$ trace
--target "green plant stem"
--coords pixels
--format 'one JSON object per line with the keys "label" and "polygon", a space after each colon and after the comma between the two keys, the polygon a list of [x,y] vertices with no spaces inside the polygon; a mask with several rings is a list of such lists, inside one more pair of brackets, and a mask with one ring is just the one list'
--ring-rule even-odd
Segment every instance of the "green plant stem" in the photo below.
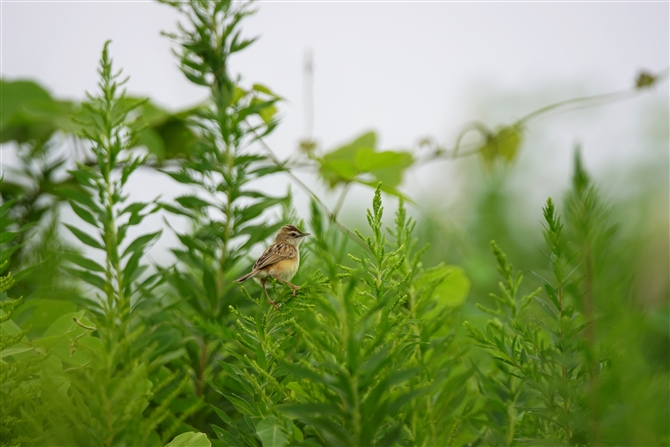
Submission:
{"label": "green plant stem", "polygon": [[[232,204],[233,200],[231,188],[228,188],[226,192],[226,198],[225,211],[226,219],[224,231],[224,237],[220,263],[221,271],[219,277],[222,279],[225,273],[225,262],[229,255],[228,250],[232,229],[233,213]],[[234,158],[228,145],[226,145],[226,157],[227,167],[229,171],[229,175],[232,172],[234,164]]]}
{"label": "green plant stem", "polygon": [[[558,284],[557,293],[559,304],[559,335],[560,345],[563,346],[565,341],[565,333],[563,329],[563,315],[564,311],[563,300],[563,284],[562,282]],[[564,421],[563,426],[568,442],[572,436],[570,426],[569,414],[571,403],[569,398],[564,398],[563,403]],[[561,364],[561,374],[563,382],[563,386],[568,390],[569,389],[567,373],[567,369],[564,364]],[[561,349],[563,355],[565,354],[564,349]]]}
{"label": "green plant stem", "polygon": [[596,95],[568,99],[542,107],[532,112],[517,120],[516,124],[522,124],[555,110],[560,109],[566,106],[578,105],[583,106],[579,108],[602,105],[617,102],[623,100],[629,99],[637,95],[638,89],[634,87],[619,91]]}
{"label": "green plant stem", "polygon": [[346,183],[343,188],[335,207],[332,212],[332,215],[334,219],[336,219],[343,205],[351,184],[352,183]]}
{"label": "green plant stem", "polygon": [[585,318],[589,323],[585,329],[585,334],[588,347],[589,363],[588,367],[589,373],[589,393],[593,414],[590,426],[591,430],[591,438],[594,446],[601,445],[600,434],[598,383],[597,359],[593,359],[596,337],[594,313],[593,280],[593,257],[590,244],[587,242],[585,249],[585,261],[586,274],[584,280],[584,298],[583,305]]}

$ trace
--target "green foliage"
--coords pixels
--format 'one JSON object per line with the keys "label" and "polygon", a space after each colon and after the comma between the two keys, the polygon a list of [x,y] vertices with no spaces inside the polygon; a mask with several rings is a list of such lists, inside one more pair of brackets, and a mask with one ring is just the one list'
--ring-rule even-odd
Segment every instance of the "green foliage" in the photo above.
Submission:
{"label": "green foliage", "polygon": [[18,143],[30,143],[36,146],[44,145],[56,132],[65,129],[73,129],[70,116],[76,108],[71,102],[56,100],[43,88],[34,82],[21,80],[17,81],[0,80],[0,87],[3,93],[2,107],[0,111],[0,142],[16,141]]}
{"label": "green foliage", "polygon": [[[636,321],[641,316],[627,303],[628,284],[625,260],[617,257],[615,227],[609,223],[608,214],[586,172],[577,153],[572,188],[566,199],[567,228],[563,223],[550,198],[543,210],[545,223],[544,237],[548,247],[549,277],[533,272],[543,287],[519,297],[523,278],[520,272],[515,274],[505,255],[493,241],[492,246],[502,280],[499,284],[500,294],[491,294],[498,306],[494,309],[478,306],[493,317],[484,328],[465,322],[470,337],[493,359],[493,368],[485,371],[478,369],[479,388],[484,397],[483,409],[486,418],[476,422],[486,427],[482,437],[489,443],[501,445],[553,443],[584,445],[621,442],[621,427],[611,422],[623,402],[603,402],[602,398],[612,396],[612,381],[624,374],[631,380],[629,362],[611,357],[620,355],[640,341],[623,342],[617,330],[597,329],[601,326],[620,328],[630,325],[631,314]],[[636,420],[634,424],[643,424],[650,427],[643,435],[638,429],[636,438],[628,438],[632,444],[644,438],[650,445],[664,442],[652,428],[660,426],[658,419]],[[639,379],[653,386],[667,375],[655,375],[643,361],[636,367]],[[640,333],[628,332],[627,337],[640,337]],[[631,406],[636,399],[628,396],[627,401]]]}
{"label": "green foliage", "polygon": [[[150,244],[160,236],[160,232],[142,235],[127,243],[126,237],[130,228],[139,225],[146,216],[156,211],[157,207],[150,203],[135,203],[124,205],[127,199],[123,189],[131,175],[146,162],[147,157],[129,153],[136,136],[129,131],[130,113],[141,103],[133,101],[126,101],[125,92],[121,90],[126,80],[120,80],[120,72],[114,72],[108,53],[109,41],[105,46],[100,63],[100,92],[98,96],[89,95],[89,101],[83,104],[88,119],[78,121],[82,127],[81,133],[90,143],[96,162],[94,166],[81,165],[71,173],[84,188],[83,194],[71,190],[67,193],[72,209],[85,223],[101,231],[92,234],[78,227],[65,225],[81,243],[103,252],[105,259],[103,265],[88,257],[73,253],[65,255],[72,266],[66,268],[68,272],[93,287],[100,304],[98,308],[91,303],[89,309],[106,322],[101,328],[101,334],[108,347],[128,333],[133,309],[158,283],[159,275],[153,275],[140,281],[140,277],[147,268],[139,262]],[[114,172],[117,166],[121,167],[120,172]]]}
{"label": "green foliage", "polygon": [[377,151],[377,135],[373,132],[369,132],[360,136],[350,143],[332,150],[317,160],[319,164],[319,172],[331,189],[339,185],[347,185],[353,182],[371,186],[381,182],[384,191],[397,195],[402,195],[396,188],[401,182],[404,171],[413,164],[414,158],[411,153],[398,151]]}
{"label": "green foliage", "polygon": [[[23,298],[13,299],[8,296],[8,292],[16,283],[15,276],[10,272],[0,277],[0,403],[0,445],[16,447],[29,440],[35,436],[25,432],[26,422],[22,412],[23,408],[39,396],[39,388],[34,386],[34,377],[45,358],[44,353],[37,350],[28,343],[26,336],[27,330],[22,330],[14,321],[16,309],[22,302]],[[5,272],[9,264],[9,257],[17,248],[16,240],[24,230],[12,231],[13,222],[7,217],[11,201],[0,206],[0,252],[3,256],[0,266],[0,273]]]}
{"label": "green foliage", "polygon": [[496,160],[501,159],[506,163],[510,163],[514,161],[519,151],[523,136],[521,126],[518,124],[510,126],[504,126],[499,128],[494,132],[485,132],[485,142],[477,149],[487,165],[491,166]]}
{"label": "green foliage", "polygon": [[[81,243],[103,252],[104,261],[100,263],[86,256],[75,253],[62,253],[68,262],[67,271],[97,291],[86,304],[93,321],[87,320],[83,311],[66,313],[57,318],[44,332],[40,338],[30,342],[31,351],[48,353],[34,381],[40,396],[23,403],[25,431],[33,436],[35,445],[114,445],[121,444],[161,445],[155,428],[171,414],[165,409],[184,387],[184,382],[174,385],[176,374],[154,386],[149,377],[159,366],[152,357],[154,349],[142,339],[145,329],[136,319],[143,300],[159,283],[160,275],[141,276],[146,269],[140,261],[149,244],[156,238],[157,233],[137,237],[126,243],[125,237],[129,227],[140,224],[143,218],[156,207],[143,203],[123,204],[127,199],[123,189],[130,176],[147,158],[127,152],[133,146],[132,133],[128,132],[129,115],[134,103],[126,101],[118,73],[114,73],[106,43],[100,64],[100,93],[83,105],[88,117],[78,121],[83,136],[88,140],[96,162],[94,166],[81,166],[71,174],[79,183],[80,190],[70,190],[67,194],[75,214],[96,231],[91,234],[80,227],[68,225],[68,229]],[[166,397],[154,399],[152,409],[148,410],[153,395],[170,384],[175,389]],[[91,336],[95,331],[100,337]]]}
{"label": "green foliage", "polygon": [[[194,189],[194,193],[178,197],[175,203],[161,204],[168,212],[188,218],[192,226],[191,233],[177,234],[182,245],[172,251],[179,261],[179,267],[163,270],[163,276],[174,289],[176,317],[163,320],[181,334],[179,340],[188,354],[187,364],[197,397],[218,403],[221,399],[206,386],[219,368],[218,363],[222,357],[218,347],[220,340],[232,338],[234,320],[230,317],[229,306],[244,302],[238,286],[233,282],[250,263],[247,256],[256,245],[263,242],[283,224],[269,220],[267,212],[289,202],[290,196],[272,196],[248,187],[254,180],[284,170],[251,149],[253,144],[273,131],[277,124],[276,104],[281,98],[262,84],[245,86],[228,72],[230,56],[242,50],[254,41],[241,38],[240,21],[252,12],[246,2],[164,2],[180,11],[185,21],[176,33],[168,34],[179,46],[181,69],[188,79],[209,89],[210,98],[189,121],[194,137],[177,169],[165,170],[171,178]],[[211,411],[205,410],[192,416],[192,420],[202,419]]]}
{"label": "green foliage", "polygon": [[[436,300],[436,290],[459,290],[447,267],[442,266],[426,271],[419,266],[421,250],[415,250],[415,241],[411,235],[415,222],[408,217],[402,201],[396,215],[395,228],[389,231],[394,243],[387,242],[382,222],[381,192],[378,187],[368,219],[373,236],[359,234],[369,250],[348,256],[355,262],[353,267],[341,266],[339,272],[325,278],[319,268],[313,271],[311,280],[301,289],[296,299],[285,302],[280,312],[266,311],[250,315],[236,311],[240,349],[229,352],[242,366],[227,361],[221,365],[225,374],[216,383],[216,388],[232,405],[232,413],[219,408],[217,412],[225,427],[215,426],[215,431],[222,441],[236,445],[254,445],[259,439],[263,445],[436,445],[445,443],[458,433],[459,417],[467,417],[471,408],[460,415],[455,411],[466,404],[463,385],[472,372],[463,366],[460,351],[454,348],[454,336],[444,324],[456,315],[453,301],[460,302],[463,296],[453,296],[451,303]],[[328,245],[330,241],[318,241],[328,233],[315,228],[316,245]],[[322,221],[317,208],[313,206],[313,223]],[[258,306],[267,307],[263,301],[248,297]],[[454,432],[443,432],[443,426],[454,427]]]}
{"label": "green foliage", "polygon": [[[82,124],[79,120],[87,120],[90,110],[75,102],[56,99],[43,87],[32,81],[18,80],[14,81],[0,80],[0,88],[3,93],[0,127],[0,143],[13,142],[30,149],[28,152],[32,158],[39,154],[49,154],[60,145],[56,141],[61,133],[75,138],[82,130]],[[136,104],[137,123],[142,126],[134,126],[139,135],[134,144],[144,146],[160,160],[167,160],[185,156],[184,150],[189,147],[194,137],[192,131],[187,124],[188,118],[197,112],[198,108],[193,108],[171,113],[148,101],[144,101],[140,104]],[[119,98],[119,102],[136,103],[136,98]],[[54,170],[60,166],[55,162],[49,169]],[[12,187],[21,187],[13,182]],[[6,184],[3,190],[10,190]],[[73,114],[78,120],[72,120]],[[88,160],[79,160],[87,164]],[[47,190],[43,192],[55,192]]]}
{"label": "green foliage", "polygon": [[[99,91],[81,104],[59,100],[34,82],[4,80],[0,141],[15,143],[21,167],[0,185],[0,348],[0,444],[5,445],[269,446],[634,445],[669,445],[669,324],[666,312],[640,308],[633,284],[629,248],[576,152],[573,180],[561,213],[550,198],[543,209],[545,246],[541,262],[517,249],[512,237],[495,238],[531,277],[516,271],[498,244],[491,243],[501,282],[489,301],[478,293],[489,285],[493,262],[470,258],[463,268],[441,249],[454,233],[435,232],[434,264],[426,261],[428,246],[420,244],[400,186],[407,168],[433,160],[479,153],[487,167],[502,167],[519,157],[526,124],[534,117],[567,105],[599,103],[610,96],[577,98],[542,108],[509,125],[490,128],[478,122],[464,130],[451,152],[436,145],[429,154],[378,150],[376,133],[370,132],[326,153],[311,139],[302,145],[302,161],[278,159],[263,139],[276,129],[281,98],[268,87],[231,74],[231,58],[256,41],[243,37],[242,24],[253,12],[250,2],[163,1],[182,15],[176,33],[170,33],[184,76],[210,93],[204,104],[175,113],[126,95],[120,72],[114,72],[106,43],[101,59]],[[268,175],[286,176],[311,195],[309,237],[301,247],[301,266],[294,283],[302,285],[295,298],[283,284],[268,282],[280,309],[271,308],[258,288],[233,283],[252,264],[258,250],[285,223],[308,229],[293,207],[292,194],[258,192],[254,183]],[[143,230],[146,217],[154,213],[184,217],[192,228],[178,235],[174,264],[150,265],[147,252],[162,234]],[[157,168],[190,192],[170,201],[130,202],[128,184],[139,169]],[[376,189],[365,231],[351,231],[336,218],[353,183]],[[509,206],[496,186],[481,202],[475,230],[511,233],[519,222],[496,219]],[[291,171],[300,164],[341,194],[333,211]],[[382,191],[399,200],[394,221],[385,225]],[[59,223],[57,207],[67,201],[78,220],[69,226]],[[634,90],[655,86],[664,76],[641,72]],[[472,129],[483,137],[469,152],[459,141]],[[65,154],[65,134],[81,147]],[[64,226],[75,241],[67,245],[59,236]]]}
{"label": "green foliage", "polygon": [[[33,350],[23,342],[26,332],[18,327],[12,319],[15,307],[21,303],[21,298],[12,300],[7,298],[7,291],[15,284],[11,273],[0,277],[0,293],[2,297],[0,304],[0,384],[0,399],[2,403],[0,411],[0,446],[19,446],[30,439],[23,435],[21,430],[25,424],[21,412],[21,407],[37,397],[38,389],[30,385],[30,379],[39,368],[39,364],[43,359],[42,355],[31,358],[22,358],[21,355]],[[6,261],[0,267],[6,267]]]}

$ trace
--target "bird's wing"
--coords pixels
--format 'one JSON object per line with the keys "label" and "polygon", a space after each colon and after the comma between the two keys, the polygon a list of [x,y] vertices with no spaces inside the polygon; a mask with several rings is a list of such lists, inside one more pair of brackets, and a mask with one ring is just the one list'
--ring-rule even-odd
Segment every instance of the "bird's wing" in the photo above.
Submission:
{"label": "bird's wing", "polygon": [[283,260],[294,258],[298,252],[294,246],[281,243],[274,243],[261,255],[254,265],[253,270],[260,270],[271,265]]}

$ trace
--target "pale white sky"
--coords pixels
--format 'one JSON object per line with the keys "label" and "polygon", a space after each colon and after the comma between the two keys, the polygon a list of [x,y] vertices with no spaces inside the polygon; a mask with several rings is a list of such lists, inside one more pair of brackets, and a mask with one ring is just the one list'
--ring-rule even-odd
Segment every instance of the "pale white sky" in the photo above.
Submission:
{"label": "pale white sky", "polygon": [[[249,83],[262,82],[289,100],[279,108],[285,120],[268,142],[284,157],[292,153],[305,130],[303,103],[303,56],[310,49],[315,58],[315,137],[328,149],[369,129],[378,130],[383,148],[407,148],[423,136],[431,136],[450,146],[462,125],[477,118],[493,126],[509,122],[540,106],[577,95],[603,93],[629,87],[640,69],[659,71],[669,66],[669,2],[498,2],[373,3],[303,2],[259,2],[257,14],[245,22],[246,36],[261,35],[260,40],[233,61],[231,68]],[[151,2],[50,2],[1,1],[1,73],[6,79],[31,78],[47,86],[59,98],[82,98],[84,90],[95,90],[97,63],[104,41],[112,39],[111,53],[117,66],[130,76],[129,90],[134,94],[148,96],[169,109],[187,106],[202,100],[207,92],[189,83],[179,71],[170,52],[170,42],[158,33],[174,30],[178,15],[169,7]],[[586,162],[596,175],[629,166],[644,158],[656,158],[667,165],[667,136],[664,149],[644,141],[650,123],[661,120],[661,132],[667,132],[668,84],[627,103],[545,118],[530,127],[517,171],[518,189],[532,183],[528,196],[532,207],[567,184],[574,142],[583,142]],[[443,198],[446,204],[464,200],[459,187],[473,171],[468,163],[444,162],[410,173],[403,188],[416,197]],[[169,182],[155,178],[138,180],[144,200],[164,191]],[[367,205],[371,193],[355,194]]]}

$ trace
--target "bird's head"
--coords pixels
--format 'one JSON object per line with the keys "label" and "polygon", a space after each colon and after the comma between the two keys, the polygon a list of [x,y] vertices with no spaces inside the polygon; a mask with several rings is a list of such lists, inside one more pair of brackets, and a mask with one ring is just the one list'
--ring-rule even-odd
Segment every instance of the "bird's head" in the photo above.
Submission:
{"label": "bird's head", "polygon": [[295,246],[299,246],[304,237],[311,234],[303,232],[294,225],[287,225],[282,227],[276,237],[275,242],[278,243],[286,243]]}

